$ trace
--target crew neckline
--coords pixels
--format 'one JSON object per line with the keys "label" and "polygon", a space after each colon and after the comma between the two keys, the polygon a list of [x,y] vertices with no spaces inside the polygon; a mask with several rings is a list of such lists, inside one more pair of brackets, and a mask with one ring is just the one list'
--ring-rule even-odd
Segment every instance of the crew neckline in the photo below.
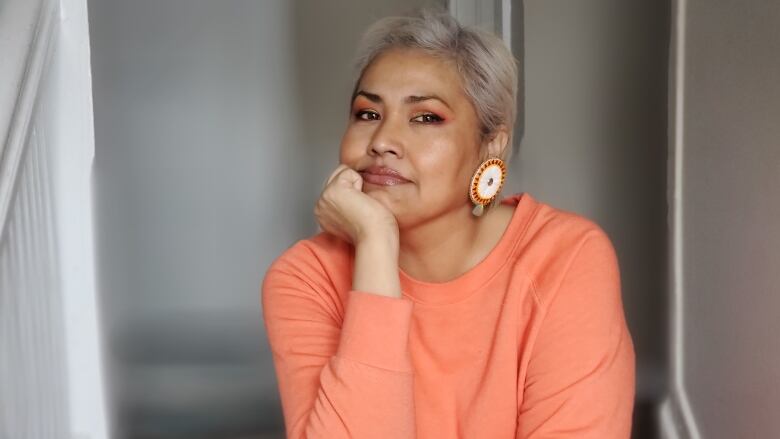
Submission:
{"label": "crew neckline", "polygon": [[520,192],[508,196],[502,199],[499,204],[514,205],[515,209],[509,223],[498,242],[494,247],[480,262],[464,273],[453,279],[443,282],[429,282],[416,279],[406,273],[399,266],[399,272],[402,294],[413,301],[426,304],[439,305],[453,303],[465,298],[495,275],[508,261],[510,256],[537,207],[538,203],[529,192]]}

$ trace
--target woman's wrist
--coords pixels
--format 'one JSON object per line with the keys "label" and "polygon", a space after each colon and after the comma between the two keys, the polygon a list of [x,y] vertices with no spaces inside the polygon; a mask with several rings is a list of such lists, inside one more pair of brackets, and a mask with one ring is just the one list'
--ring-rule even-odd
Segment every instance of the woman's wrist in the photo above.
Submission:
{"label": "woman's wrist", "polygon": [[385,245],[398,247],[399,239],[399,233],[398,228],[394,221],[385,223],[381,222],[377,222],[368,227],[360,228],[357,232],[355,238],[355,246],[362,245]]}
{"label": "woman's wrist", "polygon": [[360,232],[356,238],[355,247],[369,247],[375,249],[385,248],[389,251],[393,250],[397,252],[399,247],[399,235],[397,227],[383,226],[375,226],[371,228]]}
{"label": "woman's wrist", "polygon": [[399,246],[398,238],[391,232],[368,235],[355,245],[355,257],[353,279],[353,289],[391,297],[401,297],[398,263]]}

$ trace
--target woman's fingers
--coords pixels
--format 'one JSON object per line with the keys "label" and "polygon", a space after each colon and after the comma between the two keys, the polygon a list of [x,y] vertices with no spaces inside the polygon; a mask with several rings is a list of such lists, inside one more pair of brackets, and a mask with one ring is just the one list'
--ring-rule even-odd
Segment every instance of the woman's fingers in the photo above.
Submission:
{"label": "woman's fingers", "polygon": [[345,170],[340,174],[349,184],[354,190],[362,191],[362,187],[363,181],[362,176],[356,171],[350,168]]}
{"label": "woman's fingers", "polygon": [[335,177],[345,169],[348,169],[348,166],[344,164],[339,164],[337,167],[331,174],[328,178],[325,184],[325,187],[327,187]]}
{"label": "woman's fingers", "polygon": [[397,233],[397,225],[392,213],[380,203],[368,195],[362,192],[363,178],[357,171],[344,164],[340,164],[331,174],[316,204],[314,212],[322,229],[350,242],[362,239],[370,234],[383,233]]}

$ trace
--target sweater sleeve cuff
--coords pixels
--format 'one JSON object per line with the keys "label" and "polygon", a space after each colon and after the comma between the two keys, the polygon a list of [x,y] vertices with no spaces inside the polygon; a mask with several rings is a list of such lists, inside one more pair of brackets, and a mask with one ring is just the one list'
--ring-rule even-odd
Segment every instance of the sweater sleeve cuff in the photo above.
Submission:
{"label": "sweater sleeve cuff", "polygon": [[408,347],[408,340],[413,304],[410,300],[385,296],[351,289],[342,326],[337,356],[376,367],[403,372],[413,371]]}

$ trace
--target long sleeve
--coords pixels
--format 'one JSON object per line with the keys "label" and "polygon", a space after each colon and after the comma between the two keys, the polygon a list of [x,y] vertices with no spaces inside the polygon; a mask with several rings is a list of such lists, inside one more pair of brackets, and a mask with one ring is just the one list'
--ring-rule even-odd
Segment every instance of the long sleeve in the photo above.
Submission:
{"label": "long sleeve", "polygon": [[288,439],[343,438],[383,438],[406,439],[415,437],[413,374],[408,348],[408,337],[413,302],[400,298],[393,298],[355,290],[349,291],[342,322],[329,294],[319,290],[300,273],[293,273],[271,266],[263,281],[262,298],[264,323],[273,356]]}
{"label": "long sleeve", "polygon": [[626,439],[630,437],[635,387],[635,359],[634,346],[624,317],[618,262],[610,240],[603,230],[599,229],[584,240],[556,288],[539,292],[544,313],[538,333],[533,345],[525,381],[519,383],[525,393],[518,415],[517,439],[575,438],[580,439]]}

